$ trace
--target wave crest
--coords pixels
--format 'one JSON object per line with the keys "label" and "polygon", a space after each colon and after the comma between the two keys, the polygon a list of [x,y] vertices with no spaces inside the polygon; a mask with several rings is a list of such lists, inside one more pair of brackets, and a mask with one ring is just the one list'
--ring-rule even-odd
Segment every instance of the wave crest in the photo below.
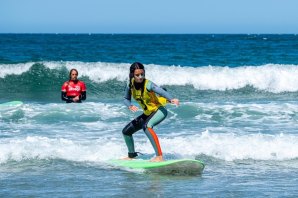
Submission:
{"label": "wave crest", "polygon": [[[146,69],[146,77],[159,85],[180,86],[191,86],[197,90],[205,90],[222,91],[240,89],[244,88],[248,86],[259,90],[276,93],[287,92],[294,92],[298,91],[298,69],[297,65],[287,65],[269,64],[258,66],[232,67],[206,66],[202,67],[174,66],[165,66],[151,64],[145,65]],[[104,83],[113,80],[124,82],[128,80],[128,73],[130,64],[126,63],[84,62],[69,62],[46,62],[34,63],[12,64],[1,64],[0,78],[10,78],[9,75],[22,75],[28,72],[32,72],[32,67],[38,65],[45,68],[37,75],[43,75],[42,72],[55,72],[60,71],[60,75],[55,75],[53,81],[63,81],[68,79],[68,72],[72,68],[78,69],[81,78],[87,78],[96,83]]]}

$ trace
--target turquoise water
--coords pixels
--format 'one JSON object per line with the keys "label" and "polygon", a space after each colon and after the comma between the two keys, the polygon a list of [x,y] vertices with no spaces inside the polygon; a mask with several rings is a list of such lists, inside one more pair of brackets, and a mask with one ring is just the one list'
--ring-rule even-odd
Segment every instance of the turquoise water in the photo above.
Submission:
{"label": "turquoise water", "polygon": [[[296,197],[298,193],[297,187],[298,151],[298,82],[298,40],[296,35],[80,35],[0,34],[0,103],[19,99],[23,104],[7,107],[0,107],[0,197],[170,197]],[[166,120],[156,127],[165,159],[175,159],[186,158],[203,160],[206,166],[202,175],[193,177],[150,174],[139,171],[128,171],[110,166],[106,161],[126,156],[127,152],[121,132],[123,127],[142,111],[134,114],[128,111],[122,102],[130,64],[135,61],[144,62],[146,69],[146,77],[161,86],[165,87],[174,96],[180,99],[181,103],[179,107],[168,105],[169,114]],[[87,100],[81,104],[65,104],[60,99],[60,91],[62,83],[67,80],[68,71],[75,66],[79,71],[79,78],[85,81],[87,86]],[[154,156],[154,151],[144,133],[140,131],[135,136],[136,149],[148,159]]]}

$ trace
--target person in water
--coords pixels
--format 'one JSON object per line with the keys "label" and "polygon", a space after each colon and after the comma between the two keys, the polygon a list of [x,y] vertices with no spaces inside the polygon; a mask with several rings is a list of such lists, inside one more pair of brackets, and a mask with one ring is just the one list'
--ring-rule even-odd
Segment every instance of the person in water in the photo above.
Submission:
{"label": "person in water", "polygon": [[81,103],[82,100],[86,100],[86,86],[84,82],[79,80],[78,79],[78,71],[75,69],[71,69],[69,75],[69,80],[65,82],[62,86],[61,91],[61,99],[67,103]]}
{"label": "person in water", "polygon": [[145,78],[145,69],[143,64],[136,62],[131,65],[130,69],[129,80],[130,80],[125,89],[124,104],[128,107],[130,111],[135,112],[138,110],[138,107],[131,104],[131,96],[136,100],[143,110],[143,114],[139,116],[126,125],[122,131],[124,138],[126,144],[128,149],[128,157],[123,159],[132,159],[139,155],[135,152],[134,141],[132,135],[142,128],[149,139],[155,151],[156,156],[150,161],[156,162],[163,161],[163,157],[162,152],[160,145],[159,140],[153,128],[155,126],[161,122],[165,119],[167,115],[167,111],[164,106],[168,102],[173,103],[171,104],[179,105],[179,100],[171,97],[169,93],[155,84],[149,80]]}

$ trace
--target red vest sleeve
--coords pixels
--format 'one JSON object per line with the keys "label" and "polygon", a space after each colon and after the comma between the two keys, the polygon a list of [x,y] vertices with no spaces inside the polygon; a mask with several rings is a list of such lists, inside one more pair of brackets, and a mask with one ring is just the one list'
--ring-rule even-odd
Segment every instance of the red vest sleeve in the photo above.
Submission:
{"label": "red vest sleeve", "polygon": [[68,83],[66,82],[62,85],[61,90],[63,92],[67,92],[67,89]]}

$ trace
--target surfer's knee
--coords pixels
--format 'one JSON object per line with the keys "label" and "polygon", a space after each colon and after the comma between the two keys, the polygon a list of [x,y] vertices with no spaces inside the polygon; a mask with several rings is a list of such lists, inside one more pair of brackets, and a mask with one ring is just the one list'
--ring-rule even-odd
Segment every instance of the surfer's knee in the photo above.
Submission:
{"label": "surfer's knee", "polygon": [[144,131],[148,128],[152,128],[154,127],[147,124],[149,123],[145,123],[142,127],[142,128]]}
{"label": "surfer's knee", "polygon": [[132,135],[129,125],[125,127],[124,127],[122,131],[123,135],[130,135],[128,136]]}
{"label": "surfer's knee", "polygon": [[136,131],[135,128],[132,123],[129,123],[128,125],[124,127],[122,131],[123,135],[127,135],[130,136]]}
{"label": "surfer's knee", "polygon": [[163,115],[164,119],[166,116],[167,118],[168,112],[166,108],[162,106],[163,107],[161,107],[157,110],[160,111]]}
{"label": "surfer's knee", "polygon": [[168,114],[166,109],[162,107],[160,108],[152,115],[150,119],[149,119],[144,123],[143,128],[144,132],[147,128],[152,128],[157,125],[165,119],[167,115]]}

